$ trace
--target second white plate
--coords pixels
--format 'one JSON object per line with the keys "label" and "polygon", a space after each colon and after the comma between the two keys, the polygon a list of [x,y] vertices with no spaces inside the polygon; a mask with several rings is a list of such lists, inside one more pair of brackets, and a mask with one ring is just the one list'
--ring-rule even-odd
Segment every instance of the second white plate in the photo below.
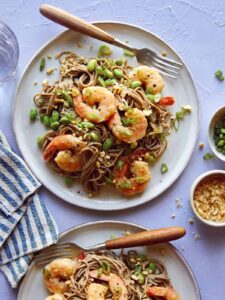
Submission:
{"label": "second white plate", "polygon": [[[187,263],[179,252],[170,244],[166,243],[167,244],[161,244],[148,247],[140,247],[136,249],[138,251],[163,262],[167,269],[170,278],[174,287],[179,293],[182,300],[201,300],[201,299],[197,284],[193,274]],[[104,221],[102,222],[92,222],[72,228],[61,235],[60,242],[74,242],[82,246],[88,246],[103,242],[104,241],[110,239],[111,235],[121,236],[125,230],[134,233],[138,232],[146,228],[130,223],[114,221]],[[38,267],[34,264],[32,264],[26,276],[21,284],[17,300],[25,300],[29,299],[36,300],[43,300],[47,297],[48,293],[44,285],[43,280],[42,268]]]}
{"label": "second white plate", "polygon": [[[25,160],[31,169],[38,178],[48,189],[61,198],[71,203],[82,207],[99,210],[118,210],[136,206],[153,199],[170,187],[183,171],[189,160],[195,144],[198,131],[198,102],[195,88],[190,75],[184,64],[179,79],[175,80],[169,78],[165,78],[166,83],[164,93],[164,95],[173,95],[176,99],[176,103],[171,110],[175,113],[180,110],[182,105],[190,105],[192,108],[192,113],[186,116],[184,121],[181,124],[178,132],[173,132],[169,138],[168,148],[161,159],[151,170],[153,178],[145,192],[129,199],[122,196],[114,189],[108,188],[102,191],[100,195],[89,198],[78,183],[72,189],[65,186],[63,178],[51,170],[42,159],[42,154],[36,143],[37,136],[43,134],[46,130],[40,122],[31,123],[29,119],[29,110],[34,107],[33,96],[41,90],[41,84],[34,86],[35,81],[40,83],[47,77],[45,73],[39,71],[39,66],[41,58],[51,54],[53,58],[57,53],[66,50],[70,50],[87,57],[96,57],[100,42],[72,31],[66,31],[45,45],[40,51],[35,54],[25,71],[18,87],[17,93],[15,97],[13,119],[14,130],[19,148]],[[143,29],[127,24],[108,22],[97,23],[99,27],[107,31],[123,41],[129,40],[130,43],[136,47],[149,47],[159,53],[166,51],[171,58],[181,61],[175,52],[163,41],[151,33]],[[59,67],[57,59],[47,60],[47,68]],[[120,48],[113,47],[113,58],[121,57],[123,52]],[[163,162],[168,165],[169,170],[166,174],[162,175],[160,171],[160,167]],[[57,73],[46,78],[53,83],[57,78]],[[136,59],[132,58],[129,63],[134,66],[137,65]],[[78,42],[84,46],[81,48],[77,47]]]}

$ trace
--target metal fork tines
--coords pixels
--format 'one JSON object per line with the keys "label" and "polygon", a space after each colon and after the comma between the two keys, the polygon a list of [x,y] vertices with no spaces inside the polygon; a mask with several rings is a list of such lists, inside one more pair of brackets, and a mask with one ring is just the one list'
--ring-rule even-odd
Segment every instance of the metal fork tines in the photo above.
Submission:
{"label": "metal fork tines", "polygon": [[154,67],[159,70],[160,73],[174,79],[176,79],[179,74],[179,70],[181,69],[182,65],[182,64],[178,62],[168,58],[162,57],[150,49],[144,48],[143,49],[137,50],[137,59],[140,63],[153,66]]}
{"label": "metal fork tines", "polygon": [[50,246],[43,250],[39,253],[35,255],[34,260],[36,264],[40,266],[45,265],[52,260],[59,258],[69,258],[73,257],[72,248],[71,244],[69,243],[65,243],[63,244],[59,244]]}

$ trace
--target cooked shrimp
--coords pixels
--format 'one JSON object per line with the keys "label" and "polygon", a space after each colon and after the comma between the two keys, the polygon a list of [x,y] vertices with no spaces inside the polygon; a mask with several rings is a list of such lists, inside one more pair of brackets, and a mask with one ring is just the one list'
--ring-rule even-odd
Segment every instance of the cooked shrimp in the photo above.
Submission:
{"label": "cooked shrimp", "polygon": [[179,295],[173,288],[169,287],[149,287],[147,291],[147,293],[149,297],[156,296],[166,300],[181,300],[180,296]]}
{"label": "cooked shrimp", "polygon": [[130,196],[143,192],[147,184],[150,180],[151,179],[151,175],[148,164],[147,162],[137,160],[131,161],[129,157],[129,156],[122,159],[123,165],[121,169],[118,169],[118,167],[115,167],[114,174],[117,189],[125,195]]}
{"label": "cooked shrimp", "polygon": [[95,283],[91,283],[88,287],[86,297],[87,295],[87,300],[105,300],[105,296],[108,290],[109,289],[105,286],[101,284]]}
{"label": "cooked shrimp", "polygon": [[[77,96],[73,97],[74,105],[76,111],[79,116],[95,123],[99,123],[103,122],[107,120],[115,113],[116,109],[116,101],[114,95],[107,89],[103,87],[96,86],[92,86],[84,89],[82,95],[78,92],[79,93]],[[94,107],[97,103],[98,107]]]}
{"label": "cooked shrimp", "polygon": [[56,162],[59,167],[60,168],[65,171],[69,172],[73,172],[81,170],[82,167],[80,158],[79,153],[86,145],[86,143],[78,139],[78,138],[68,134],[69,135],[66,135],[56,136],[49,144],[44,151],[44,155],[43,156],[45,160],[50,160],[54,154],[58,151],[57,155],[55,159]]}
{"label": "cooked shrimp", "polygon": [[71,172],[80,171],[82,167],[81,156],[78,154],[75,155],[68,150],[62,150],[64,151],[59,151],[56,157],[55,156],[55,161],[59,167],[61,169],[67,172]]}
{"label": "cooked shrimp", "polygon": [[118,140],[123,141],[127,143],[133,143],[141,139],[145,136],[147,127],[148,125],[147,120],[143,112],[137,108],[133,108],[125,112],[125,120],[126,126],[122,124],[122,122],[118,111],[114,114],[108,122],[108,125],[114,135]]}
{"label": "cooked shrimp", "polygon": [[56,294],[49,296],[46,298],[44,299],[47,300],[62,300],[66,299],[62,296],[64,295],[59,294]]}
{"label": "cooked shrimp", "polygon": [[113,296],[113,300],[127,300],[128,298],[128,292],[126,286],[121,278],[115,274],[111,273],[108,275],[102,274],[99,276],[97,275],[99,275],[97,270],[95,270],[90,272],[90,276],[99,280],[101,280],[107,282],[108,282],[110,291],[112,292]]}
{"label": "cooked shrimp", "polygon": [[47,288],[50,292],[58,294],[62,294],[66,292],[68,288],[66,281],[68,281],[73,274],[75,267],[76,262],[73,260],[66,258],[60,258],[62,259],[57,259],[53,261],[46,266],[45,267],[43,271],[44,278],[44,282]]}
{"label": "cooked shrimp", "polygon": [[130,75],[133,80],[138,80],[142,82],[142,84],[144,84],[146,88],[150,90],[152,94],[160,93],[164,87],[165,84],[163,79],[162,77],[156,69],[148,67],[149,66],[140,66],[136,68],[135,68]]}

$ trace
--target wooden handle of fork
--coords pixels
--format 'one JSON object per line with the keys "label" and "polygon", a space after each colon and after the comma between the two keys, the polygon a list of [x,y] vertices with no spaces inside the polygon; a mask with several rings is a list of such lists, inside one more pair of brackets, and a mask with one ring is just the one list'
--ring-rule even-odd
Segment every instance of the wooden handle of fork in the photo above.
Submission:
{"label": "wooden handle of fork", "polygon": [[133,247],[142,246],[146,246],[148,245],[160,243],[167,242],[178,239],[182,237],[186,234],[186,230],[182,227],[178,227],[174,226],[175,227],[169,227],[158,229],[151,230],[147,231],[143,231],[135,234],[132,234],[122,237],[111,240],[107,240],[105,243],[106,247],[106,249],[116,249]]}
{"label": "wooden handle of fork", "polygon": [[40,7],[40,13],[49,19],[55,22],[68,28],[81,33],[97,39],[103,41],[107,43],[113,44],[115,42],[115,38],[108,33],[93,25],[59,8],[46,4],[42,4]]}

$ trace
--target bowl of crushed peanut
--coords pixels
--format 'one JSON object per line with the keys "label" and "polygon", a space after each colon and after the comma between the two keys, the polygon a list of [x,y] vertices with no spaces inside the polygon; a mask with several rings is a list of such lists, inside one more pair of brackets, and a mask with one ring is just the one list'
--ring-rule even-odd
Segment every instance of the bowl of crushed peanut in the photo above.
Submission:
{"label": "bowl of crushed peanut", "polygon": [[225,226],[225,171],[221,170],[215,170],[204,173],[197,178],[192,185],[190,193],[190,203],[193,210],[197,218],[204,223],[212,226],[219,227]]}

